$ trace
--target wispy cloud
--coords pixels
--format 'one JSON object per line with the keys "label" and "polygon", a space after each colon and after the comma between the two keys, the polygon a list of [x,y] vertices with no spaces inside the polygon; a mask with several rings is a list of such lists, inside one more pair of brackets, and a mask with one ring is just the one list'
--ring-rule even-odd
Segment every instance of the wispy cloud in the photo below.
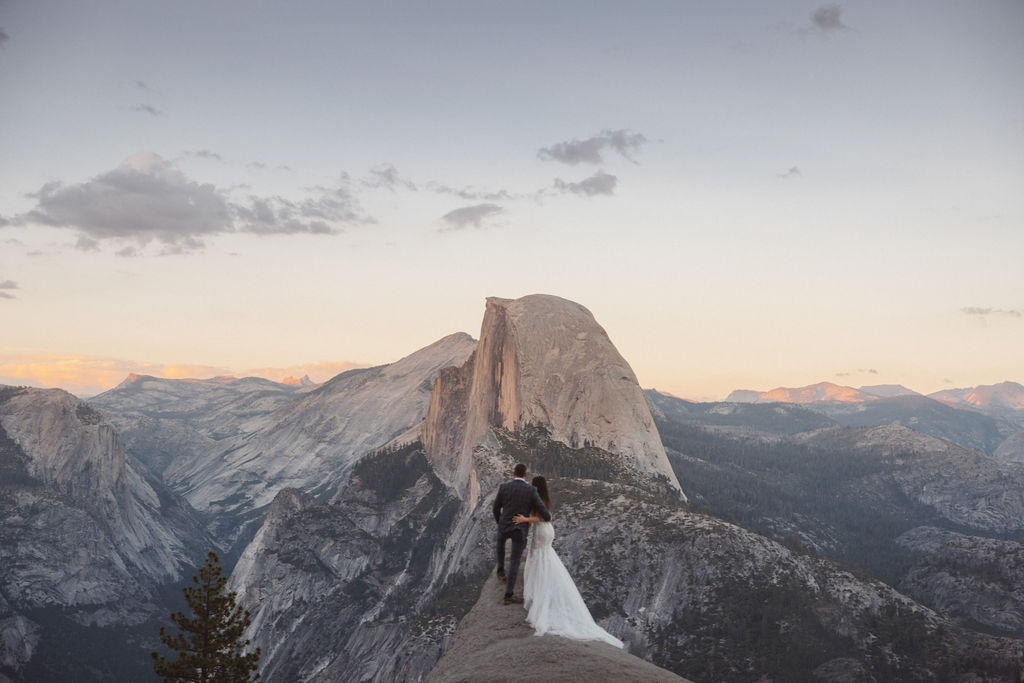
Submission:
{"label": "wispy cloud", "polygon": [[151,87],[143,80],[136,80],[135,85],[137,89],[149,92],[155,92],[155,90]]}
{"label": "wispy cloud", "polygon": [[835,376],[838,377],[850,377],[856,375],[879,375],[879,370],[872,368],[860,368],[855,371],[849,371],[837,372]]}
{"label": "wispy cloud", "polygon": [[989,307],[984,307],[971,306],[960,309],[962,313],[969,316],[978,317],[983,319],[988,316],[997,316],[1018,318],[1024,317],[1024,310],[1016,309],[1000,309]]}
{"label": "wispy cloud", "polygon": [[293,201],[280,196],[268,197],[249,196],[247,205],[234,204],[233,207],[239,219],[238,227],[241,231],[264,235],[275,234],[296,234],[303,233],[331,235],[339,233],[341,224],[373,223],[373,219],[363,213],[357,200],[348,187],[347,178],[343,178],[340,184],[334,187],[319,186],[307,189],[314,194],[300,201]]}
{"label": "wispy cloud", "polygon": [[163,116],[164,112],[151,105],[142,103],[133,107],[133,111],[144,113],[154,116]]}
{"label": "wispy cloud", "polygon": [[442,231],[449,231],[462,230],[468,227],[480,228],[485,227],[485,220],[504,212],[502,207],[492,203],[486,203],[458,208],[442,216],[442,220],[448,225]]}
{"label": "wispy cloud", "polygon": [[484,190],[472,187],[455,188],[435,181],[430,181],[423,186],[429,190],[438,194],[451,195],[469,201],[497,201],[530,198],[536,196],[535,194],[524,195],[520,194],[514,194],[504,189],[495,191],[491,190]]}
{"label": "wispy cloud", "polygon": [[790,179],[800,177],[802,173],[798,166],[792,166],[785,172],[776,174],[778,178],[783,179]]}
{"label": "wispy cloud", "polygon": [[0,28],[0,47],[3,47],[9,39],[9,36],[6,31],[2,28]]}
{"label": "wispy cloud", "polygon": [[242,202],[232,201],[227,192],[210,184],[196,182],[174,168],[172,164],[153,152],[144,152],[126,159],[119,167],[79,184],[48,183],[32,196],[38,202],[34,209],[15,218],[14,224],[38,224],[73,229],[80,233],[78,248],[86,250],[97,248],[104,239],[131,240],[141,247],[153,241],[163,245],[163,254],[187,253],[204,247],[204,237],[225,233],[245,232],[263,235],[276,234],[336,234],[344,224],[369,223],[373,220],[364,214],[348,187],[344,176],[337,186],[308,188],[309,196],[301,200],[251,195]]}
{"label": "wispy cloud", "polygon": [[361,181],[363,186],[373,189],[386,189],[393,192],[399,189],[403,189],[415,192],[419,190],[416,183],[402,176],[394,166],[390,164],[382,164],[370,170],[370,177]]}
{"label": "wispy cloud", "polygon": [[842,8],[839,4],[832,3],[819,6],[810,15],[808,25],[800,29],[800,32],[804,34],[816,33],[822,35],[849,29],[849,26],[843,23],[842,16]]}
{"label": "wispy cloud", "polygon": [[554,187],[564,193],[571,193],[584,196],[613,195],[618,181],[616,176],[607,173],[600,169],[591,176],[581,181],[574,183],[555,178]]}
{"label": "wispy cloud", "polygon": [[212,160],[220,162],[224,161],[223,157],[220,154],[208,149],[200,149],[202,150],[190,151],[185,152],[186,155],[191,157]]}
{"label": "wispy cloud", "polygon": [[603,154],[610,150],[635,163],[634,154],[638,153],[649,140],[642,133],[634,133],[626,129],[602,131],[598,134],[585,139],[576,139],[558,143],[539,149],[536,156],[543,160],[551,160],[572,165],[585,164],[601,164],[604,160]]}
{"label": "wispy cloud", "polygon": [[9,291],[20,289],[17,283],[11,280],[0,281],[0,299],[16,299],[16,296]]}

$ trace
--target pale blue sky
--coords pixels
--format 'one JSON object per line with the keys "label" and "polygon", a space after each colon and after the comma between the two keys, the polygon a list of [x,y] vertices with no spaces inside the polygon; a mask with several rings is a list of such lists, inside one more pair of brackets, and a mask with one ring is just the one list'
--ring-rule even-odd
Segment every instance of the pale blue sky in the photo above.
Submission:
{"label": "pale blue sky", "polygon": [[577,300],[593,311],[645,385],[696,398],[720,398],[736,387],[763,389],[826,380],[858,385],[897,381],[922,391],[1024,378],[1024,2],[1018,2],[431,2],[0,2],[0,250],[0,380],[60,384],[86,394],[127,370],[186,364],[212,372],[300,366],[306,362],[389,362],[452,331],[478,332],[484,297],[546,292]]}

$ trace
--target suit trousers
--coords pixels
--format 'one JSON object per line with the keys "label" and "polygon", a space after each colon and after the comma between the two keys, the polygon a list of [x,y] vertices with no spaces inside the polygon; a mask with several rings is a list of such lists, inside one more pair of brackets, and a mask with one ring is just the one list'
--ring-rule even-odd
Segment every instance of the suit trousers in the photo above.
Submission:
{"label": "suit trousers", "polygon": [[514,590],[523,552],[524,552],[528,532],[523,530],[519,525],[508,531],[498,531],[497,542],[497,567],[504,568],[506,541],[511,540],[511,554],[508,569],[506,573],[506,596],[511,596]]}

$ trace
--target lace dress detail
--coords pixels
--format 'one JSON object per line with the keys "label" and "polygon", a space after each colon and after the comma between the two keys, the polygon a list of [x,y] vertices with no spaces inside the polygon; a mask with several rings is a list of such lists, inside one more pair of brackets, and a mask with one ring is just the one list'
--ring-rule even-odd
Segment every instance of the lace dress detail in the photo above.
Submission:
{"label": "lace dress detail", "polygon": [[538,635],[551,634],[578,640],[600,640],[621,648],[624,644],[595,623],[584,601],[568,571],[552,547],[554,532],[551,522],[539,522],[532,525],[524,572],[524,605],[528,612],[527,619]]}

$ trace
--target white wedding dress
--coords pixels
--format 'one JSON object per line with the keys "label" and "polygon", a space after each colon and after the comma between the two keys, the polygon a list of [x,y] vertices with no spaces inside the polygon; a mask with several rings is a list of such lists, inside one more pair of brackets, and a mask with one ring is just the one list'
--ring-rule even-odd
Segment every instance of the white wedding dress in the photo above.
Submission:
{"label": "white wedding dress", "polygon": [[578,640],[600,640],[621,648],[624,644],[595,623],[572,578],[552,546],[554,532],[551,522],[537,522],[532,524],[528,551],[524,571],[524,605],[528,612],[527,621],[535,630],[537,635],[552,634]]}

